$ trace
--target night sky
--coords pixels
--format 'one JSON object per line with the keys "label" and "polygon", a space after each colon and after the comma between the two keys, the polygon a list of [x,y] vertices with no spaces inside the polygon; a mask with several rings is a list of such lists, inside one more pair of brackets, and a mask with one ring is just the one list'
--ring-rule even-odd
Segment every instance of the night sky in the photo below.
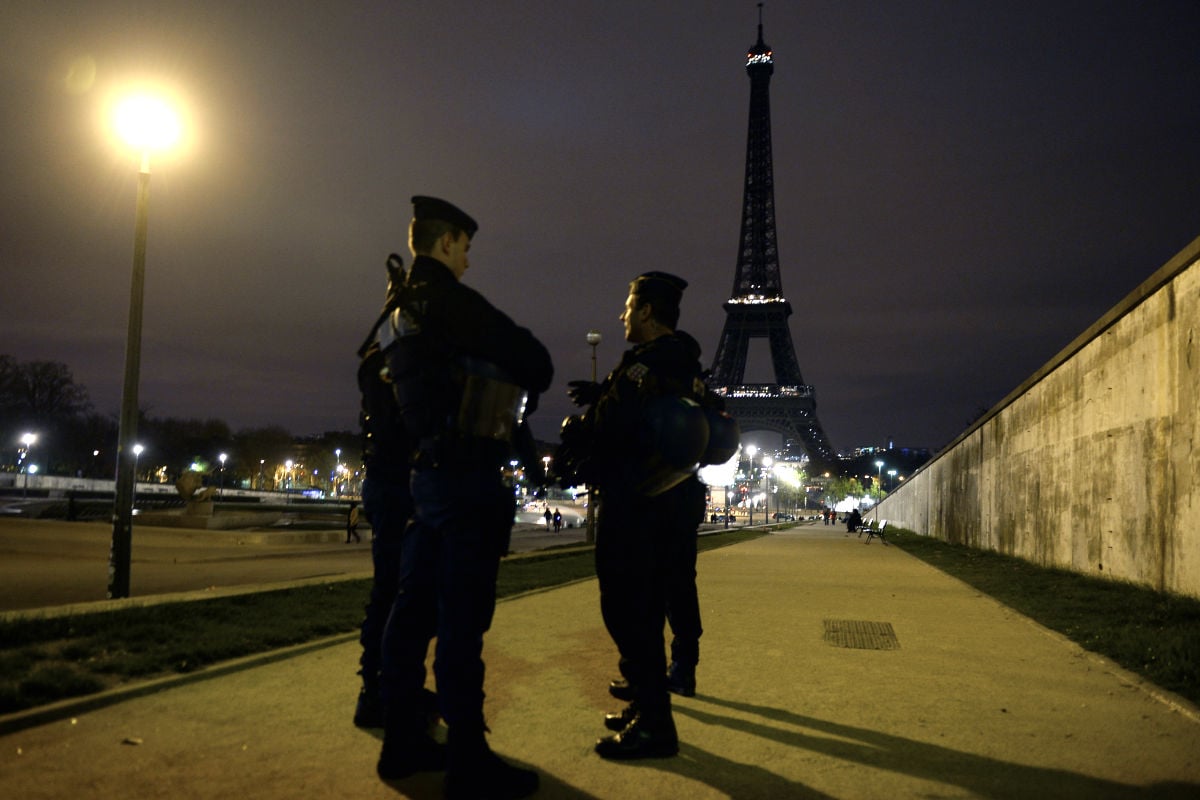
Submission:
{"label": "night sky", "polygon": [[[9,2],[0,11],[0,354],[66,363],[102,414],[119,408],[132,257],[137,157],[114,143],[107,119],[116,92],[144,79],[173,89],[186,115],[186,146],[153,160],[140,403],[153,417],[222,418],[235,429],[279,424],[299,435],[356,428],[355,350],[382,303],[388,252],[404,255],[411,194],[441,195],[480,221],[465,280],[545,341],[554,356],[557,381],[532,422],[538,438],[553,439],[566,412],[565,381],[590,375],[589,327],[601,329],[600,370],[606,373],[624,349],[618,318],[631,277],[654,268],[688,279],[680,326],[701,341],[708,366],[720,335],[736,266],[750,90],[744,55],[756,39],[757,7],[749,0],[714,2],[458,2],[225,2]],[[816,387],[819,418],[836,449],[875,444],[940,448],[1041,366],[1200,233],[1200,3],[1030,1],[774,2],[764,8],[764,37],[776,54],[771,100],[778,239],[784,293],[796,310],[789,323],[805,380]],[[756,341],[746,380],[770,380],[766,340]]]}

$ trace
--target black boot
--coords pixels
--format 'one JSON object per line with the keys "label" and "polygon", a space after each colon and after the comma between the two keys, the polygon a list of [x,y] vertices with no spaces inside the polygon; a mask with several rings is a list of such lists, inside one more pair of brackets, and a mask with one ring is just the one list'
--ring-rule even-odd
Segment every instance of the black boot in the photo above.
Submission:
{"label": "black boot", "polygon": [[595,750],[601,757],[614,760],[626,760],[648,758],[662,758],[675,756],[678,752],[678,737],[669,709],[653,713],[639,712],[624,730],[611,736],[600,739],[595,746]]}
{"label": "black boot", "polygon": [[357,702],[353,722],[356,727],[365,728],[384,728],[384,713],[377,680],[364,679]]}
{"label": "black boot", "polygon": [[458,730],[459,726],[451,726],[448,731],[447,770],[445,781],[445,795],[448,800],[515,800],[531,795],[537,791],[540,781],[536,772],[511,765],[495,754],[488,745],[482,727],[472,727],[466,730]]}
{"label": "black boot", "polygon": [[635,694],[635,688],[624,678],[619,678],[611,681],[608,690],[610,695],[619,700],[627,702],[633,701]]}
{"label": "black boot", "polygon": [[447,746],[433,739],[427,728],[425,715],[417,711],[406,714],[398,721],[389,719],[386,728],[380,757],[377,766],[377,773],[383,780],[399,780],[419,772],[440,771],[447,768]]}
{"label": "black boot", "polygon": [[667,677],[667,687],[670,692],[686,697],[694,697],[696,688],[695,665],[686,665],[672,660],[668,668]]}
{"label": "black boot", "polygon": [[631,703],[619,712],[606,713],[604,722],[605,727],[612,731],[617,732],[623,731],[634,719],[638,712],[636,703]]}

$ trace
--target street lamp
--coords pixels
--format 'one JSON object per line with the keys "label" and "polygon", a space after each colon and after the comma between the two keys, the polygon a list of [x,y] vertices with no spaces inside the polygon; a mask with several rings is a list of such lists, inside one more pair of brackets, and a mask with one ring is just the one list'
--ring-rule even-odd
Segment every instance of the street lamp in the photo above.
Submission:
{"label": "street lamp", "polygon": [[[756,446],[752,444],[746,447],[746,452],[748,456],[749,469],[748,472],[748,484],[753,476],[753,457],[757,454],[758,450]],[[748,511],[749,515],[748,522],[748,526],[753,526],[753,511],[754,503],[753,490],[748,495]]]}
{"label": "street lamp", "polygon": [[[588,502],[587,517],[587,528],[585,543],[595,543],[595,518],[596,500],[592,487],[588,486],[587,491]],[[594,384],[597,379],[597,348],[602,340],[601,332],[596,329],[590,329],[586,335],[586,342],[591,348],[591,379]]]}
{"label": "street lamp", "polygon": [[133,446],[134,462],[134,467],[133,471],[134,475],[134,484],[136,488],[136,485],[138,471],[137,467],[140,455],[144,450],[144,447],[140,444],[136,444]]}
{"label": "street lamp", "polygon": [[770,523],[769,501],[770,497],[770,469],[773,463],[771,457],[764,455],[761,461],[764,473],[765,499],[764,516],[765,522]]}
{"label": "street lamp", "polygon": [[332,486],[335,496],[340,496],[340,492],[338,486],[338,479],[342,470],[340,459],[341,452],[341,448],[335,448],[335,469],[331,476]]}
{"label": "street lamp", "polygon": [[23,499],[27,497],[27,492],[29,476],[29,467],[26,463],[28,459],[31,447],[36,443],[38,436],[30,431],[22,435],[20,440],[23,446],[19,460],[19,469],[25,473],[22,495]]}
{"label": "street lamp", "polygon": [[876,460],[875,464],[877,468],[877,473],[876,490],[877,500],[875,506],[875,516],[877,522],[879,517],[878,510],[878,505],[881,500],[881,485],[880,485],[883,462],[882,460]]}
{"label": "street lamp", "polygon": [[135,221],[134,247],[123,388],[118,438],[116,480],[107,596],[112,599],[129,597],[132,530],[132,509],[134,497],[134,459],[129,459],[137,433],[141,338],[150,173],[149,162],[151,151],[166,149],[176,142],[181,132],[178,116],[161,101],[143,96],[127,98],[117,107],[114,120],[116,129],[121,138],[141,154]]}
{"label": "street lamp", "polygon": [[291,460],[286,460],[285,465],[286,470],[285,477],[285,504],[290,503],[290,496],[292,484],[292,471],[295,463]]}
{"label": "street lamp", "polygon": [[223,452],[219,454],[218,458],[221,464],[219,482],[219,490],[218,495],[223,494],[223,484],[227,454]]}

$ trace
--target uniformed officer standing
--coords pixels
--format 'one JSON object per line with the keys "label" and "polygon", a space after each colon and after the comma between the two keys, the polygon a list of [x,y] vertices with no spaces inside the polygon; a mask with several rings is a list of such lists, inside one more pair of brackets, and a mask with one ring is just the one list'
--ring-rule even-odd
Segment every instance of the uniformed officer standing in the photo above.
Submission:
{"label": "uniformed officer standing", "polygon": [[[461,283],[476,222],[445,200],[417,196],[408,241],[415,257],[390,324],[395,341],[384,347],[404,425],[417,447],[411,484],[415,513],[403,544],[399,594],[385,635],[383,688],[387,717],[378,773],[388,780],[445,766],[447,797],[519,798],[537,791],[538,774],[506,763],[489,749],[485,736],[482,643],[493,617],[499,559],[507,552],[515,509],[513,493],[502,481],[501,468],[509,460],[515,428],[523,410],[532,410],[537,394],[550,386],[553,370],[548,350],[526,329],[518,326],[477,292]],[[428,735],[419,707],[429,642],[437,637],[434,669],[440,710],[449,730],[444,749]],[[529,409],[521,409],[527,392]]]}
{"label": "uniformed officer standing", "polygon": [[[589,414],[593,446],[589,470],[599,494],[596,546],[596,568],[600,585],[602,617],[620,655],[619,666],[633,702],[625,711],[607,716],[605,725],[619,732],[598,741],[595,750],[605,758],[622,759],[674,756],[679,748],[670,708],[663,638],[669,584],[678,579],[680,503],[690,506],[695,484],[687,489],[688,472],[673,472],[662,452],[643,451],[638,444],[654,440],[646,434],[657,413],[662,428],[671,429],[678,406],[661,402],[704,395],[698,344],[688,334],[675,331],[685,281],[664,272],[648,272],[632,281],[621,319],[627,341],[634,345],[600,386]],[[577,389],[573,394],[577,403],[593,400]],[[705,427],[698,444],[702,451],[707,434]],[[697,606],[694,636],[699,637]]]}
{"label": "uniformed officer standing", "polygon": [[381,649],[384,629],[397,593],[402,539],[413,510],[409,481],[413,446],[402,427],[382,354],[376,341],[362,355],[358,372],[361,401],[360,424],[363,437],[363,462],[366,470],[362,490],[364,510],[372,529],[372,556],[374,576],[360,635],[362,654],[360,661],[362,684],[353,723],[360,727],[383,727],[383,711],[380,691]]}
{"label": "uniformed officer standing", "polygon": [[[387,260],[388,281],[387,296],[383,311],[358,351],[360,360],[357,377],[360,394],[360,428],[362,436],[362,456],[365,472],[362,488],[363,510],[372,528],[373,580],[360,635],[362,650],[360,665],[362,684],[354,715],[354,725],[365,728],[384,727],[384,712],[380,686],[382,667],[382,643],[385,627],[397,595],[403,537],[413,512],[413,502],[409,486],[414,444],[404,429],[392,387],[391,377],[379,341],[380,330],[393,310],[405,277],[400,257],[392,253]],[[428,716],[436,717],[436,699],[430,691],[422,696],[422,710]]]}

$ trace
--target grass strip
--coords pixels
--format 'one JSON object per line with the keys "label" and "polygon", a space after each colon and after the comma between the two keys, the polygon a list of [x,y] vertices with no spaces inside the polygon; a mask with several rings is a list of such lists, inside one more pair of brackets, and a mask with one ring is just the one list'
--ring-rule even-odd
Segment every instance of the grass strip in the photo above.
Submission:
{"label": "grass strip", "polygon": [[[175,673],[185,673],[231,660],[359,629],[372,581],[363,579],[333,582],[258,593],[52,618],[0,622],[0,714],[14,712],[73,697],[84,696],[129,682]],[[594,557],[590,548],[545,553],[502,561],[499,572],[497,594],[499,598],[557,586],[594,576]],[[730,531],[699,537],[699,549],[707,550],[756,538],[763,532]]]}
{"label": "grass strip", "polygon": [[1131,583],[1081,574],[1063,569],[1042,567],[1023,559],[961,545],[954,545],[901,529],[893,533],[890,527],[887,540],[945,573],[959,579],[1027,617],[1161,687],[1200,705],[1200,599],[1160,592]]}

